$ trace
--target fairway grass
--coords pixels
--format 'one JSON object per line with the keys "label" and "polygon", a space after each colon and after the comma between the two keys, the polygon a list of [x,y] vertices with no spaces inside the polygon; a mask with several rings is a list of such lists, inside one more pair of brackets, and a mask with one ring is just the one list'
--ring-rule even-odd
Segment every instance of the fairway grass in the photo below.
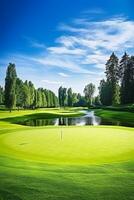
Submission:
{"label": "fairway grass", "polygon": [[[2,120],[5,118],[21,116],[22,117],[36,113],[36,114],[45,112],[41,110],[42,111],[26,111],[14,112],[6,114],[1,112],[0,131],[0,200],[133,200],[134,198],[134,129],[125,127],[103,126],[69,127],[27,127],[20,125],[12,124],[13,120]],[[47,110],[46,114],[59,115],[61,111],[63,115],[68,115],[70,111]],[[71,111],[74,116],[80,114],[76,111]]]}

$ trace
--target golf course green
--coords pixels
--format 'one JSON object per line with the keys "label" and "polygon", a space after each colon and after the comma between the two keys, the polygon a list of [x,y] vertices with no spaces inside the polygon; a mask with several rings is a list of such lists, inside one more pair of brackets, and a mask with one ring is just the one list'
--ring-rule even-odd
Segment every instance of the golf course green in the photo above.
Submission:
{"label": "golf course green", "polygon": [[6,111],[0,111],[0,200],[57,200],[61,199],[70,200],[89,200],[132,200],[134,197],[134,170],[134,128],[115,126],[66,126],[29,127],[13,123],[18,119],[22,120],[23,118],[39,117],[39,115],[50,118],[56,116],[78,116],[82,115],[79,111],[80,109],[69,110],[49,109],[48,110],[24,111],[14,111],[10,113]]}

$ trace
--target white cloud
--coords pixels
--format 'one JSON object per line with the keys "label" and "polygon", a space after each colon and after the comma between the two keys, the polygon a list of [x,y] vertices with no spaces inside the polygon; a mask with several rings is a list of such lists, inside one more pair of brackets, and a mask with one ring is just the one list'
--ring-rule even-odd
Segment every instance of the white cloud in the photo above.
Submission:
{"label": "white cloud", "polygon": [[31,44],[32,47],[44,49],[46,48],[46,45],[42,43],[40,43],[36,41],[32,41]]}
{"label": "white cloud", "polygon": [[[70,80],[74,73],[75,74],[83,76],[84,75],[90,75],[90,80],[97,84],[99,79],[104,77],[105,64],[111,53],[115,51],[118,56],[122,54],[126,51],[134,53],[133,46],[134,48],[134,21],[118,16],[120,17],[116,17],[99,21],[91,20],[88,18],[81,18],[75,19],[69,24],[60,24],[59,27],[61,34],[55,41],[54,45],[46,47],[43,43],[31,40],[30,44],[34,47],[42,49],[42,53],[37,55],[31,56],[11,56],[13,62],[20,64],[22,66],[27,66],[31,67],[35,66],[36,70],[38,70],[38,65],[48,69],[54,69],[55,73],[63,77],[68,77],[68,72],[73,74],[70,76]],[[57,84],[61,85],[61,82],[57,81],[43,80],[47,84],[53,84],[53,87]],[[57,68],[66,72],[66,73],[61,72],[57,73]],[[86,80],[82,79],[81,82],[85,83]],[[77,83],[76,86],[80,87]],[[98,74],[102,74],[99,77]]]}
{"label": "white cloud", "polygon": [[56,39],[56,42],[66,47],[73,47],[75,43],[75,37],[71,36],[60,36],[60,37]]}
{"label": "white cloud", "polygon": [[69,32],[67,31],[72,32],[77,32],[75,33],[79,32],[80,34],[80,32],[84,33],[88,31],[84,28],[79,28],[75,27],[65,24],[60,24],[58,28],[63,31],[65,31]]}
{"label": "white cloud", "polygon": [[105,63],[108,58],[109,58],[109,54],[106,54],[105,52],[105,54],[98,50],[95,50],[94,52],[89,55],[86,56],[83,62],[83,64],[91,64],[95,67],[101,69],[105,69]]}
{"label": "white cloud", "polygon": [[57,73],[61,76],[67,78],[65,77],[69,77],[69,75],[65,73],[61,72]]}
{"label": "white cloud", "polygon": [[23,36],[24,39],[28,42],[30,46],[36,48],[45,49],[46,47],[46,45],[45,44],[38,41],[32,38],[27,36]]}
{"label": "white cloud", "polygon": [[69,36],[63,37],[62,35],[60,42],[64,43],[68,41],[70,41],[71,45],[76,45],[84,46],[88,48],[95,49],[101,48],[111,50],[118,50],[121,48],[128,48],[133,47],[134,43],[134,38],[133,34],[134,30],[134,21],[131,21],[124,18],[112,18],[107,20],[101,21],[86,21],[88,20],[83,21],[83,28],[79,28],[76,24],[75,28],[73,25],[71,26],[62,25],[62,30],[65,30],[69,32],[74,32],[75,36]]}
{"label": "white cloud", "polygon": [[50,47],[47,49],[51,52],[49,53],[56,54],[67,54],[70,55],[68,54],[73,55],[84,55],[85,54],[85,50],[77,48],[73,49],[70,49],[64,46],[60,46],[62,47]]}
{"label": "white cloud", "polygon": [[[133,37],[134,29],[134,21],[129,20],[123,17],[118,16],[113,18],[108,19],[99,21],[92,21],[87,18],[80,18],[72,20],[72,23],[68,24],[60,24],[59,27],[60,31],[64,31],[60,37],[56,38],[54,46],[50,46],[45,49],[44,54],[29,58],[32,61],[45,66],[46,67],[52,67],[61,68],[73,73],[85,73],[94,75],[95,74],[93,69],[97,69],[103,71],[104,71],[106,61],[109,57],[113,50],[119,55],[125,51],[133,48],[134,44],[134,35]],[[32,45],[36,47],[45,48],[45,45],[41,43],[35,41],[31,41]],[[102,10],[90,10],[87,12],[102,12]]]}
{"label": "white cloud", "polygon": [[[68,47],[85,50],[83,56],[81,53],[81,58],[79,63],[81,66],[86,64],[87,65],[98,68],[103,69],[105,68],[105,64],[112,51],[117,51],[115,52],[119,55],[125,51],[128,51],[132,49],[134,45],[134,21],[129,20],[123,17],[117,17],[109,19],[100,21],[91,21],[87,19],[75,19],[71,25],[64,25],[60,26],[60,30],[68,31],[69,35],[67,36],[63,35],[56,40],[61,45],[65,47]],[[77,62],[77,59],[74,59],[75,63]]]}
{"label": "white cloud", "polygon": [[71,72],[76,73],[82,73],[93,74],[93,72],[87,69],[83,68],[79,65],[78,61],[75,62],[74,59],[74,57],[66,56],[52,55],[48,55],[45,57],[36,57],[38,58],[32,57],[30,58],[31,60],[36,62],[45,66],[51,67],[55,67],[65,69]]}

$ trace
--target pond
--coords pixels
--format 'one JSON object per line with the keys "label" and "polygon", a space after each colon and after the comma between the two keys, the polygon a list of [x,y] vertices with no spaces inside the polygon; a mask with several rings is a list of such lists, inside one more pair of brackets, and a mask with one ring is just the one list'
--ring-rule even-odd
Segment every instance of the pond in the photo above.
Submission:
{"label": "pond", "polygon": [[126,122],[127,123],[123,123],[119,121],[105,120],[100,117],[95,115],[94,111],[80,111],[85,113],[85,115],[84,116],[76,117],[61,117],[48,119],[44,118],[40,119],[31,119],[18,123],[20,124],[28,126],[80,126],[91,125],[95,126],[100,125],[115,125],[126,126],[131,127],[132,125]]}

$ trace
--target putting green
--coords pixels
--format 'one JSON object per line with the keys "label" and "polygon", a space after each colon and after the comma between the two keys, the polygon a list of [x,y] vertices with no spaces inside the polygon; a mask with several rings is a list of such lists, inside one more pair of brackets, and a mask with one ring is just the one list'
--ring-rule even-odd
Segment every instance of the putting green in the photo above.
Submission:
{"label": "putting green", "polygon": [[114,162],[131,160],[134,159],[134,134],[133,129],[129,128],[101,127],[63,127],[61,128],[57,127],[55,128],[33,128],[28,130],[18,131],[1,135],[0,138],[0,150],[2,154],[21,159],[27,159],[42,162],[48,163],[63,164],[100,164]]}

